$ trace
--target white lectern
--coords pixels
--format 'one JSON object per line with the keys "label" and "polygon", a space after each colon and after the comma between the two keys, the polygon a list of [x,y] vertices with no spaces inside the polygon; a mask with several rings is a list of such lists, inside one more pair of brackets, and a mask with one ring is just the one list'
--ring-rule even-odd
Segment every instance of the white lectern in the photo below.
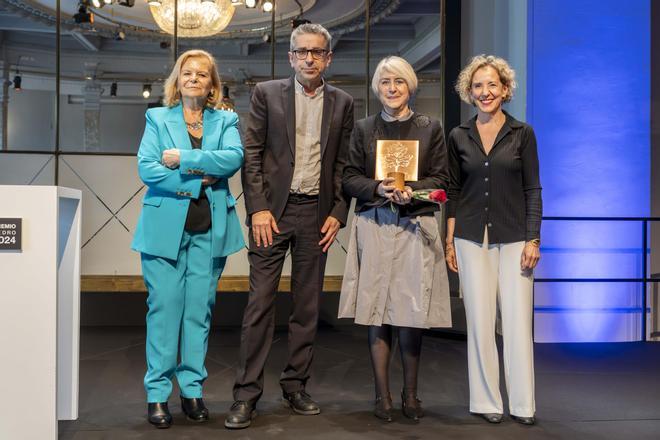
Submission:
{"label": "white lectern", "polygon": [[26,439],[49,440],[58,438],[58,420],[75,420],[78,416],[79,319],[81,223],[81,190],[51,186],[0,186],[0,218],[22,218],[22,250],[0,250],[0,424],[0,439]]}

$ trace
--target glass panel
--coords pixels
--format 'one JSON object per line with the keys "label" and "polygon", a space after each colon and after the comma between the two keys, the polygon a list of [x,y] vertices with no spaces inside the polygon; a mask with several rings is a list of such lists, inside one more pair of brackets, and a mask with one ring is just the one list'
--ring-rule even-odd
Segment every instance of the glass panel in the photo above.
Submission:
{"label": "glass panel", "polygon": [[[418,77],[418,91],[409,104],[414,111],[438,119],[442,119],[442,90],[440,82],[441,74],[441,38],[440,1],[400,2],[396,8],[389,5],[379,5],[378,2],[373,2],[371,14],[375,22],[370,30],[370,61],[372,75],[379,61],[389,55],[398,55],[410,63]],[[376,96],[371,93],[370,110],[372,114],[380,109],[381,105]]]}
{"label": "glass panel", "polygon": [[89,152],[136,153],[144,128],[144,112],[150,106],[158,106],[163,95],[163,83],[173,63],[174,53],[173,36],[161,32],[152,17],[146,1],[122,0],[91,0],[82,4],[77,1],[62,1],[62,16],[73,15],[77,26],[63,26],[61,38],[60,149],[67,152]]}
{"label": "glass panel", "polygon": [[[226,28],[215,35],[192,38],[179,37],[179,53],[192,49],[202,49],[212,53],[216,60],[223,87],[222,109],[235,111],[239,117],[239,128],[244,131],[249,109],[250,96],[254,86],[257,82],[271,79],[272,51],[270,42],[271,12],[265,10],[258,1],[253,8],[249,2],[242,1],[232,7],[230,0],[216,0],[214,4],[192,4],[188,10],[193,14],[204,5],[217,10],[219,15],[232,16]],[[248,272],[246,255],[248,251],[244,250],[230,256],[223,273],[227,275],[246,275]],[[246,216],[240,173],[236,173],[229,181],[230,191],[236,199],[236,209],[242,223]],[[287,28],[289,6],[278,13],[277,29]],[[247,228],[243,228],[245,242],[248,243]],[[203,33],[203,26],[193,32]],[[224,9],[228,3],[230,9]],[[285,51],[283,60],[287,60]],[[184,33],[180,27],[179,34]]]}
{"label": "glass panel", "polygon": [[0,149],[15,150],[53,151],[55,147],[55,25],[45,24],[37,18],[38,11],[30,9],[18,9],[8,4],[3,8],[2,19],[3,36],[0,41],[2,60],[0,67],[4,86],[0,91],[0,96],[3,104],[0,110],[2,124],[0,128]]}
{"label": "glass panel", "polygon": [[[332,36],[332,44],[333,58],[325,76],[330,84],[348,93],[353,97],[354,109],[354,119],[359,120],[367,116],[366,105],[368,95],[367,86],[367,53],[364,29],[366,21],[365,11],[366,1],[356,1],[354,2],[339,2],[324,6],[328,12],[323,24],[327,26]],[[325,275],[332,276],[343,276],[351,227],[340,228],[335,241],[329,250]],[[353,222],[353,209],[350,209],[347,221],[348,226]],[[336,15],[330,13],[334,10]]]}

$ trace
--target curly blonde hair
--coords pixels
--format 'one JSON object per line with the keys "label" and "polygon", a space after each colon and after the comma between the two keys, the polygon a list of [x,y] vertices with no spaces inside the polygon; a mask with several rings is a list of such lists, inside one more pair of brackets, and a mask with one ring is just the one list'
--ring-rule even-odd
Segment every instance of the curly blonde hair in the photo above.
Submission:
{"label": "curly blonde hair", "polygon": [[514,91],[517,86],[515,79],[515,72],[505,59],[491,55],[482,54],[473,57],[471,60],[460,72],[455,85],[455,90],[459,95],[461,100],[470,105],[475,105],[470,92],[472,83],[472,79],[476,71],[484,67],[489,66],[495,69],[502,83],[507,89],[506,95],[502,98],[504,102],[508,102],[513,98]]}
{"label": "curly blonde hair", "polygon": [[181,99],[181,94],[178,88],[178,81],[181,70],[186,61],[191,58],[207,58],[211,68],[210,74],[212,82],[212,89],[206,101],[206,106],[210,108],[218,108],[221,103],[222,97],[222,90],[221,83],[216,62],[213,56],[209,53],[203,50],[188,50],[179,56],[171,72],[164,85],[164,95],[163,102],[167,107],[172,107],[178,104]]}

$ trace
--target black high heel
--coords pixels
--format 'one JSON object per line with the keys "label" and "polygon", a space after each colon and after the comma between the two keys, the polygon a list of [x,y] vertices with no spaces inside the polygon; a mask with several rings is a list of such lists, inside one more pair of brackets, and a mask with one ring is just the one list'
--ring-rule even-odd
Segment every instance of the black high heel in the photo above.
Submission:
{"label": "black high heel", "polygon": [[401,393],[402,403],[402,411],[405,416],[410,419],[417,421],[424,416],[424,412],[420,402],[422,401],[417,398],[416,394],[412,394],[408,395],[404,389]]}
{"label": "black high heel", "polygon": [[[376,417],[387,422],[392,422],[393,418],[393,407],[392,400],[389,394],[385,399],[381,396],[377,396],[375,401],[374,414]],[[389,407],[385,407],[388,402]]]}

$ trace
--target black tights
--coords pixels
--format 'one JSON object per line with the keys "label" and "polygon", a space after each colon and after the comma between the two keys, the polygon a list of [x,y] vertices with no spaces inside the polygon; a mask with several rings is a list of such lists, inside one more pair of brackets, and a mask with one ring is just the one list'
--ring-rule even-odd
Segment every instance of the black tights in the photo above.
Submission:
{"label": "black tights", "polygon": [[[392,341],[392,327],[388,325],[370,326],[368,332],[368,338],[375,381],[376,396],[386,398],[390,395],[389,382],[389,366]],[[400,353],[404,372],[404,391],[407,396],[416,396],[419,364],[422,340],[422,328],[398,327]]]}

